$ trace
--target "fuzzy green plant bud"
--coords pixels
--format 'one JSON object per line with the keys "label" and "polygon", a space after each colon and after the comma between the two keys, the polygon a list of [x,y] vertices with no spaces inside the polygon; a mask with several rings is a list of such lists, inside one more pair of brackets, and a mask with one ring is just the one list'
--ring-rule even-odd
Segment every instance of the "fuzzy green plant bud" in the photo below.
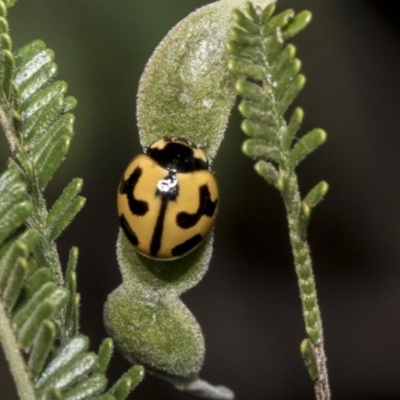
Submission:
{"label": "fuzzy green plant bud", "polygon": [[[228,56],[225,47],[229,37],[229,31],[233,25],[235,9],[244,10],[248,0],[221,0],[203,7],[192,13],[174,27],[158,46],[149,61],[141,78],[138,96],[137,114],[142,146],[146,146],[163,136],[182,136],[195,143],[207,145],[208,158],[213,159],[221,142],[236,95],[235,88],[236,78],[227,70]],[[256,0],[252,3],[263,8],[274,0]]]}
{"label": "fuzzy green plant bud", "polygon": [[[244,10],[248,0],[220,0],[199,9],[191,14],[170,31],[157,48],[148,63],[142,76],[139,87],[137,113],[141,144],[144,148],[162,137],[183,137],[198,145],[204,145],[208,158],[212,161],[221,142],[236,95],[235,87],[236,79],[227,69],[228,59],[226,44],[235,16],[234,9]],[[201,329],[196,320],[180,299],[180,294],[197,284],[208,268],[212,250],[212,234],[207,238],[197,249],[181,259],[170,261],[161,261],[147,258],[137,254],[121,230],[118,240],[117,251],[123,282],[109,297],[105,307],[105,323],[108,331],[127,360],[144,365],[147,370],[172,382],[176,387],[201,397],[217,399],[233,399],[233,392],[222,386],[212,386],[198,377],[203,363],[205,352],[204,340]],[[261,10],[274,0],[255,0],[254,5]]]}

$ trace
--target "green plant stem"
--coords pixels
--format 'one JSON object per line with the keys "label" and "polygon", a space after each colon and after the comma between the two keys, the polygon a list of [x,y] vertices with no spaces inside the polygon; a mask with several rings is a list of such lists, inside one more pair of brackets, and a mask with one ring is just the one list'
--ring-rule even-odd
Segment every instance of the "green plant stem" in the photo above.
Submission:
{"label": "green plant stem", "polygon": [[318,376],[314,383],[315,392],[317,400],[326,400],[330,399],[330,392],[327,369],[321,315],[318,303],[314,274],[313,273],[309,247],[307,241],[303,236],[300,225],[301,217],[301,200],[298,187],[297,177],[294,171],[291,169],[283,167],[281,171],[282,172],[284,185],[283,194],[288,220],[289,232],[297,277],[299,286],[306,331],[314,354],[318,372]]}
{"label": "green plant stem", "polygon": [[34,400],[36,399],[32,382],[28,373],[25,368],[25,361],[19,349],[19,347],[9,319],[2,303],[0,300],[0,340],[3,345],[4,352],[9,364],[17,389],[19,396],[21,400]]}

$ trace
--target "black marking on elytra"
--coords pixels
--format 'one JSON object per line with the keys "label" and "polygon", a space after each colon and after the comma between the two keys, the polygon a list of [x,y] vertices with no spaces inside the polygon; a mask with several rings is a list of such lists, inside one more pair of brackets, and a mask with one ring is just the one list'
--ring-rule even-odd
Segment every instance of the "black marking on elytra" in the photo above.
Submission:
{"label": "black marking on elytra", "polygon": [[212,201],[208,186],[206,184],[199,187],[199,206],[197,211],[193,214],[185,212],[181,212],[177,214],[176,221],[179,227],[184,229],[188,229],[196,225],[200,219],[204,215],[210,217],[214,215],[216,208],[218,200]]}
{"label": "black marking on elytra", "polygon": [[164,228],[164,222],[167,208],[169,201],[175,201],[178,196],[179,192],[179,188],[177,178],[175,172],[169,171],[166,177],[159,181],[158,184],[155,195],[158,197],[161,197],[161,205],[152,237],[150,248],[150,252],[151,256],[155,257],[160,249],[161,247],[161,241]]}
{"label": "black marking on elytra", "polygon": [[120,217],[120,224],[125,234],[131,243],[135,246],[137,246],[139,243],[138,237],[137,236],[132,229],[123,214],[121,214]]}
{"label": "black marking on elytra", "polygon": [[174,247],[171,252],[173,256],[177,256],[175,257],[181,256],[187,253],[194,248],[199,245],[202,240],[202,236],[199,234],[197,234],[192,237],[184,242]]}
{"label": "black marking on elytra", "polygon": [[169,170],[177,172],[186,173],[198,170],[208,170],[208,163],[201,159],[194,156],[193,148],[183,143],[175,142],[170,142],[162,149],[152,148],[148,148],[147,154],[161,166]]}
{"label": "black marking on elytra", "polygon": [[132,173],[127,180],[122,179],[120,186],[120,194],[125,194],[127,197],[130,211],[135,215],[142,216],[146,214],[149,208],[148,203],[144,201],[136,199],[134,195],[134,190],[141,176],[143,171],[140,167],[136,167]]}

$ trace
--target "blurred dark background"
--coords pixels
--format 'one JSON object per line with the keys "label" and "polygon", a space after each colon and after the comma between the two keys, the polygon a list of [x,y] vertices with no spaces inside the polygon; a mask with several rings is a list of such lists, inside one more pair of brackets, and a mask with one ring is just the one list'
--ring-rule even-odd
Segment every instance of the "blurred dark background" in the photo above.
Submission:
{"label": "blurred dark background", "polygon": [[[303,195],[322,178],[330,182],[330,193],[313,213],[309,236],[324,323],[331,386],[334,398],[339,400],[381,400],[400,399],[400,135],[399,127],[400,85],[400,26],[394,0],[279,0],[279,8],[310,9],[315,16],[311,26],[294,40],[308,81],[305,89],[296,101],[306,112],[304,131],[321,126],[328,131],[328,142],[298,168]],[[71,245],[80,247],[79,290],[82,295],[82,332],[90,337],[93,351],[106,335],[102,321],[102,306],[107,296],[121,281],[115,257],[115,244],[118,227],[115,209],[116,187],[123,169],[134,154],[140,151],[135,120],[135,100],[139,77],[154,48],[171,27],[193,10],[210,2],[202,0],[20,0],[9,15],[15,49],[36,38],[42,38],[55,52],[61,78],[69,83],[69,93],[77,97],[79,104],[76,110],[76,133],[68,158],[45,193],[50,205],[73,176],[84,178],[83,194],[88,204],[58,242],[63,263]],[[253,163],[241,154],[240,147],[244,137],[238,128],[240,119],[234,111],[226,138],[214,163],[220,184],[221,206],[215,232],[215,251],[209,271],[201,283],[182,297],[199,321],[206,337],[207,351],[202,377],[210,382],[224,384],[236,390],[238,400],[297,400],[313,398],[313,389],[299,354],[299,345],[304,335],[297,284],[291,257],[284,211],[279,194],[252,171]],[[177,391],[164,382],[149,376],[130,397],[139,400],[190,400],[191,396]],[[13,383],[1,361],[0,399],[16,400]],[[109,375],[113,381],[130,365],[115,354]],[[3,136],[0,140],[2,170],[9,154]]]}

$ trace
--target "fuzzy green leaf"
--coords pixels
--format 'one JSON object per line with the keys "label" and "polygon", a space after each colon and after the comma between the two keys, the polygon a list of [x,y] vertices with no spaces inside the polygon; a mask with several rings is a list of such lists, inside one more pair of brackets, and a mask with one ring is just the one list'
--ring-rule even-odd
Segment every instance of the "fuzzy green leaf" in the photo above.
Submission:
{"label": "fuzzy green leaf", "polygon": [[[238,108],[242,115],[246,118],[257,122],[254,123],[260,122],[271,126],[271,129],[275,131],[271,134],[276,137],[276,126],[273,116],[270,112],[266,110],[266,108],[251,101],[244,100],[239,104]],[[245,131],[245,133],[252,136],[252,133],[249,131]]]}
{"label": "fuzzy green leaf", "polygon": [[305,85],[306,80],[304,75],[298,74],[293,80],[279,101],[279,103],[277,106],[277,110],[280,115],[283,115],[287,109]]}
{"label": "fuzzy green leaf", "polygon": [[73,110],[77,105],[77,100],[75,97],[69,96],[64,99],[64,106],[62,111],[64,114],[69,112]]}
{"label": "fuzzy green leaf", "polygon": [[260,44],[260,40],[259,36],[239,28],[233,27],[235,28],[231,28],[230,35],[233,40],[240,45],[253,46],[258,45]]}
{"label": "fuzzy green leaf", "polygon": [[66,228],[78,213],[83,207],[85,203],[86,199],[78,195],[68,206],[66,206],[63,213],[57,221],[53,225],[50,230],[49,235],[49,240],[54,241]]}
{"label": "fuzzy green leaf", "polygon": [[79,293],[78,292],[75,296],[74,301],[74,305],[72,309],[72,319],[73,323],[71,331],[72,331],[72,335],[78,335],[80,327],[79,321],[80,313],[80,308],[81,298]]}
{"label": "fuzzy green leaf", "polygon": [[294,12],[292,9],[288,9],[272,17],[265,23],[264,28],[264,35],[266,36],[276,32],[277,28],[281,28],[285,27],[294,16]]}
{"label": "fuzzy green leaf", "polygon": [[55,314],[56,308],[54,303],[50,300],[46,299],[37,307],[24,323],[21,329],[18,333],[18,340],[22,348],[25,349],[29,348],[33,341],[40,327],[44,320],[49,319]]}
{"label": "fuzzy green leaf", "polygon": [[60,81],[56,81],[36,93],[28,100],[21,105],[21,117],[24,121],[24,134],[30,141],[37,142],[44,136],[51,125],[63,109],[64,103],[63,97],[67,89],[66,83]]}
{"label": "fuzzy green leaf", "polygon": [[114,395],[116,400],[125,400],[128,395],[142,380],[144,376],[144,368],[141,366],[133,366],[126,372],[110,390],[110,394]]}
{"label": "fuzzy green leaf", "polygon": [[24,223],[25,220],[29,217],[33,210],[32,203],[28,202],[29,201],[25,201],[11,206],[11,207],[7,212],[0,220],[0,243],[13,231],[17,228]]}
{"label": "fuzzy green leaf", "polygon": [[275,185],[276,185],[279,179],[279,173],[274,166],[270,163],[263,160],[261,160],[256,163],[254,167],[255,167],[256,172],[269,182],[270,184]]}
{"label": "fuzzy green leaf", "polygon": [[48,268],[42,267],[30,275],[22,292],[20,301],[21,303],[18,307],[20,311],[21,307],[27,304],[25,303],[36,294],[44,284],[51,282],[53,279],[53,275],[52,271]]}
{"label": "fuzzy green leaf", "polygon": [[9,278],[8,277],[7,285],[4,291],[3,300],[8,310],[11,311],[15,304],[21,291],[23,285],[27,274],[27,263],[25,259],[19,258],[14,266]]}
{"label": "fuzzy green leaf", "polygon": [[307,26],[311,21],[312,17],[312,13],[306,10],[305,10],[296,15],[290,22],[289,24],[282,29],[282,34],[285,40],[294,36],[297,34]]}
{"label": "fuzzy green leaf", "polygon": [[304,339],[301,344],[300,348],[303,359],[306,367],[309,373],[311,378],[314,382],[318,377],[318,369],[314,353],[310,342],[309,339]]}
{"label": "fuzzy green leaf", "polygon": [[2,89],[6,98],[10,99],[12,78],[14,74],[15,67],[15,63],[14,58],[10,50],[5,49],[0,51],[0,63],[1,67],[0,74],[0,86]]}
{"label": "fuzzy green leaf", "polygon": [[274,95],[275,93],[276,98],[280,99],[286,91],[288,87],[299,72],[301,68],[301,61],[298,59],[293,59],[290,64],[286,67],[281,76],[278,77],[276,83],[274,90]]}
{"label": "fuzzy green leaf", "polygon": [[326,141],[327,136],[325,131],[321,129],[315,129],[302,137],[293,148],[290,153],[289,158],[289,164],[292,169],[299,163],[308,155],[315,150]]}
{"label": "fuzzy green leaf", "polygon": [[26,256],[27,251],[26,247],[18,243],[14,242],[8,249],[4,256],[0,259],[0,295],[2,295],[7,287],[8,281],[15,265],[18,259]]}
{"label": "fuzzy green leaf", "polygon": [[242,122],[241,127],[244,133],[251,137],[256,138],[262,139],[270,144],[275,145],[278,143],[278,138],[276,133],[276,129],[266,124],[256,122],[246,119]]}
{"label": "fuzzy green leaf", "polygon": [[32,145],[32,150],[34,162],[39,165],[47,158],[45,156],[52,148],[63,136],[73,137],[73,130],[74,116],[71,114],[67,114],[60,117],[51,127],[51,128],[43,132],[42,136],[35,141]]}
{"label": "fuzzy green leaf", "polygon": [[106,371],[112,355],[114,347],[113,340],[109,338],[105,338],[102,342],[98,352],[98,361],[95,370],[95,372],[102,374],[104,374]]}
{"label": "fuzzy green leaf", "polygon": [[62,400],[82,400],[90,398],[95,395],[100,394],[105,388],[107,384],[107,380],[104,375],[100,374],[95,374],[91,376],[91,377],[76,385],[71,389],[63,393]]}
{"label": "fuzzy green leaf", "polygon": [[262,58],[262,53],[259,47],[257,46],[244,46],[239,44],[235,41],[232,40],[227,42],[226,47],[227,52],[232,56],[240,57],[246,59],[247,59],[256,63],[259,63]]}
{"label": "fuzzy green leaf", "polygon": [[38,333],[34,341],[29,359],[28,366],[30,372],[34,380],[39,376],[43,369],[48,356],[52,348],[55,337],[56,332],[54,322],[47,320],[42,323]]}
{"label": "fuzzy green leaf", "polygon": [[40,188],[44,189],[48,183],[55,172],[58,168],[65,157],[70,145],[70,136],[62,136],[57,142],[50,145],[48,149],[48,153],[43,153],[41,157],[37,161],[37,168],[39,184]]}
{"label": "fuzzy green leaf", "polygon": [[269,20],[274,13],[275,11],[276,5],[275,1],[274,3],[272,3],[263,9],[260,20],[261,24],[265,25]]}
{"label": "fuzzy green leaf", "polygon": [[303,204],[306,204],[308,207],[313,208],[321,201],[322,201],[325,196],[328,192],[329,186],[326,181],[321,181],[311,189],[309,193],[306,196],[303,201]]}
{"label": "fuzzy green leaf", "polygon": [[262,40],[264,53],[264,56],[269,67],[276,60],[280,53],[282,49],[284,44],[279,35],[277,32],[275,32]]}
{"label": "fuzzy green leaf", "polygon": [[15,56],[16,66],[16,70],[18,71],[32,59],[36,56],[43,50],[47,47],[46,46],[44,42],[40,40],[35,40],[22,48],[18,50]]}
{"label": "fuzzy green leaf", "polygon": [[279,81],[279,80],[283,73],[288,67],[292,64],[296,54],[296,48],[291,44],[287,44],[282,50],[276,58],[271,64],[271,76],[274,77],[275,81]]}
{"label": "fuzzy green leaf", "polygon": [[29,318],[45,300],[49,298],[56,289],[56,285],[52,282],[48,282],[41,286],[39,290],[29,300],[22,308],[18,310],[13,319],[13,323],[17,332],[22,328]]}
{"label": "fuzzy green leaf", "polygon": [[243,143],[242,150],[246,155],[255,159],[262,159],[279,163],[281,160],[281,154],[278,148],[272,146],[268,146],[264,140],[260,139],[248,139]]}
{"label": "fuzzy green leaf", "polygon": [[[258,25],[256,24],[242,12],[239,10],[234,10],[234,12],[233,12],[237,25],[249,32],[254,34],[259,35],[260,30]],[[251,6],[246,9],[247,13],[255,12],[253,7]],[[256,15],[253,15],[253,19],[254,17]]]}
{"label": "fuzzy green leaf", "polygon": [[26,199],[26,187],[21,181],[16,171],[10,170],[1,175],[0,180],[0,193],[1,197],[0,208],[0,244],[18,227],[22,224],[33,208],[23,201]]}
{"label": "fuzzy green leaf", "polygon": [[113,395],[109,394],[105,394],[105,395],[98,396],[92,399],[95,400],[116,400],[116,399]]}
{"label": "fuzzy green leaf", "polygon": [[283,142],[283,147],[285,150],[289,150],[292,144],[294,138],[299,129],[304,117],[304,111],[300,108],[299,107],[294,110],[286,129],[286,132],[284,133]]}
{"label": "fuzzy green leaf", "polygon": [[27,230],[17,238],[14,242],[10,243],[10,245],[6,247],[6,250],[1,258],[0,263],[0,295],[4,290],[7,285],[10,274],[13,269],[19,258],[26,258],[28,254],[36,244],[38,240],[38,235],[36,231],[32,230]]}
{"label": "fuzzy green leaf", "polygon": [[52,62],[54,58],[54,53],[52,50],[44,48],[45,49],[40,49],[41,45],[35,46],[36,42],[34,42],[32,47],[32,51],[28,61],[26,58],[24,63],[19,63],[20,58],[19,58],[18,52],[16,58],[17,64],[17,68],[15,76],[15,80],[18,85],[22,88],[30,85],[29,81],[32,80],[39,71],[44,67]]}
{"label": "fuzzy green leaf", "polygon": [[64,190],[60,197],[56,201],[53,205],[48,214],[46,222],[47,225],[50,226],[56,223],[63,215],[66,207],[68,207],[82,189],[83,181],[79,178],[74,178]]}
{"label": "fuzzy green leaf", "polygon": [[71,337],[77,334],[76,316],[78,312],[76,309],[76,299],[77,281],[76,270],[78,255],[78,250],[75,246],[70,251],[69,255],[66,272],[65,273],[65,287],[69,290],[70,294],[70,299],[66,308],[65,313],[65,328],[67,337]]}
{"label": "fuzzy green leaf", "polygon": [[37,388],[41,389],[46,386],[49,386],[49,382],[55,374],[69,364],[82,355],[87,351],[88,347],[88,342],[87,338],[83,337],[75,337],[68,343],[56,354],[54,358],[48,365],[38,380],[36,384]]}
{"label": "fuzzy green leaf", "polygon": [[228,68],[231,73],[238,75],[246,76],[253,79],[258,80],[262,80],[266,78],[266,69],[262,66],[254,63],[245,59],[235,58],[231,58],[228,63]]}
{"label": "fuzzy green leaf", "polygon": [[239,95],[243,97],[261,105],[265,105],[269,103],[267,96],[268,96],[268,92],[264,90],[258,85],[254,83],[247,81],[248,80],[239,79],[236,84],[236,89]]}
{"label": "fuzzy green leaf", "polygon": [[52,374],[44,381],[39,380],[37,384],[37,388],[39,389],[39,394],[45,392],[46,389],[54,387],[59,389],[64,390],[70,387],[78,380],[83,377],[92,370],[95,364],[97,359],[94,353],[86,353],[77,356],[77,357],[72,359],[69,363],[63,365]]}
{"label": "fuzzy green leaf", "polygon": [[0,16],[1,18],[5,18],[7,15],[7,10],[6,6],[3,1],[0,1]]}
{"label": "fuzzy green leaf", "polygon": [[[260,16],[258,12],[255,8],[253,4],[249,1],[245,4],[244,10],[249,16],[250,21],[254,23],[254,21],[258,22],[259,24],[260,18]],[[256,24],[254,25],[258,26],[258,24]],[[259,28],[258,31],[259,33]],[[247,29],[246,27],[245,29]]]}
{"label": "fuzzy green leaf", "polygon": [[43,397],[44,400],[62,400],[62,393],[60,389],[56,388],[49,388],[51,389],[47,390]]}
{"label": "fuzzy green leaf", "polygon": [[9,30],[8,23],[5,18],[1,17],[0,18],[0,34],[3,33],[8,33]]}
{"label": "fuzzy green leaf", "polygon": [[6,33],[1,33],[0,36],[0,50],[6,50],[11,51],[12,45],[11,39],[9,35]]}
{"label": "fuzzy green leaf", "polygon": [[[20,75],[16,74],[16,82],[20,88],[20,93],[21,101],[24,102],[45,85],[50,79],[54,78],[57,72],[57,66],[54,62],[50,62],[44,64],[39,70],[35,71],[30,70],[24,71],[26,74],[20,76],[21,80],[18,79]],[[44,57],[45,61],[51,56],[47,54],[45,55],[48,57]]]}

